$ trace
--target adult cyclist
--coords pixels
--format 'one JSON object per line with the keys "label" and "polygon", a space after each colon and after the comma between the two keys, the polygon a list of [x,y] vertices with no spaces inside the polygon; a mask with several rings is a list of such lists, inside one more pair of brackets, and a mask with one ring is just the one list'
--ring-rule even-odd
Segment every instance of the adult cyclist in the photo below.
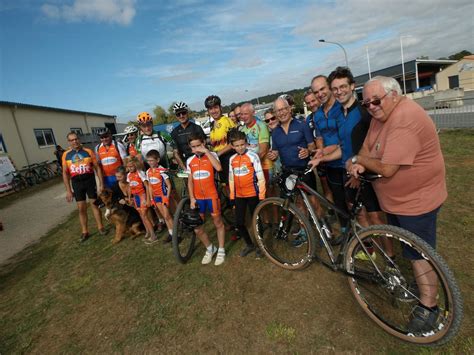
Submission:
{"label": "adult cyclist", "polygon": [[205,105],[209,115],[214,121],[213,126],[210,132],[210,142],[211,148],[218,156],[222,166],[222,170],[220,173],[221,182],[228,182],[229,163],[230,157],[235,153],[228,141],[228,134],[230,130],[236,126],[232,120],[222,114],[221,99],[215,95],[211,95],[206,98]]}
{"label": "adult cyclist", "polygon": [[149,151],[153,150],[157,150],[159,153],[161,158],[160,163],[163,167],[168,168],[169,166],[168,159],[166,151],[166,143],[160,132],[153,130],[153,119],[151,115],[147,112],[141,112],[137,117],[138,124],[140,129],[140,133],[137,138],[135,142],[135,147],[138,153],[139,158],[143,161],[146,168],[148,168],[146,161],[146,155]]}
{"label": "adult cyclist", "polygon": [[173,155],[177,162],[181,170],[186,170],[186,160],[193,155],[188,142],[188,137],[192,134],[198,133],[199,134],[205,135],[202,127],[189,120],[189,108],[187,104],[183,102],[178,102],[173,105],[173,110],[180,124],[174,128],[171,134],[172,139]]}
{"label": "adult cyclist", "polygon": [[138,155],[138,152],[135,146],[135,144],[138,134],[139,131],[137,126],[135,125],[128,125],[124,130],[124,134],[126,135],[124,141],[126,151],[128,156],[130,157],[134,157]]}

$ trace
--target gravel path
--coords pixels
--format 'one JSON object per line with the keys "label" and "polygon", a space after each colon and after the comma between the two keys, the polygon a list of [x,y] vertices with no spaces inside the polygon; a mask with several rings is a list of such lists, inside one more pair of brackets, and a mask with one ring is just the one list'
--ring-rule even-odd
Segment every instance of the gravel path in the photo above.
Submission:
{"label": "gravel path", "polygon": [[23,198],[0,210],[0,218],[3,222],[4,230],[0,232],[0,265],[4,263],[11,257],[23,249],[30,244],[36,242],[49,231],[67,218],[76,208],[76,203],[67,203],[65,199],[66,193],[62,181],[57,184],[37,192],[27,198]]}

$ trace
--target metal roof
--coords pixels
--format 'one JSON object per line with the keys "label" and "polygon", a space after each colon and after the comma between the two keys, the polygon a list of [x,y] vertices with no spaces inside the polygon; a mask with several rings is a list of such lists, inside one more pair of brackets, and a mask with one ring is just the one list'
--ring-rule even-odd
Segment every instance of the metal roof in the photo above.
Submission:
{"label": "metal roof", "polygon": [[23,108],[42,110],[46,110],[50,111],[61,112],[72,113],[84,115],[84,114],[89,115],[99,116],[104,117],[117,119],[115,115],[109,115],[98,113],[83,111],[74,110],[68,109],[56,108],[52,107],[35,105],[15,102],[4,101],[0,101],[0,106],[16,107]]}
{"label": "metal roof", "polygon": [[[452,64],[457,62],[457,60],[448,60],[440,59],[436,60],[428,59],[416,59],[404,63],[405,67],[405,76],[417,73],[416,72],[416,65],[417,63],[420,69],[420,65],[431,65],[448,66]],[[372,77],[380,75],[381,76],[393,77],[394,78],[402,77],[402,67],[401,63],[395,65],[375,71],[370,72]],[[360,75],[354,78],[355,80],[356,86],[361,86],[366,83],[369,79],[369,75],[367,72],[366,74]]]}

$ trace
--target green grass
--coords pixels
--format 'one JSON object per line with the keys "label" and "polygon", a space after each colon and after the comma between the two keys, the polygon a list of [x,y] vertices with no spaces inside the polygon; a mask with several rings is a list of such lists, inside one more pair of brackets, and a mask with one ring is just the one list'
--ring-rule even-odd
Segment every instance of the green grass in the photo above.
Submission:
{"label": "green grass", "polygon": [[474,169],[474,130],[441,132],[440,136],[446,160],[449,197],[441,212],[439,222],[439,252],[446,258],[460,285],[463,294],[465,316],[461,331],[455,340],[440,348],[431,349],[418,347],[399,341],[378,328],[359,308],[349,291],[345,277],[316,264],[301,272],[289,272],[274,266],[266,260],[237,257],[243,242],[228,245],[230,250],[226,262],[220,267],[201,265],[202,247],[197,250],[189,264],[183,265],[176,263],[169,246],[158,244],[147,246],[140,240],[126,239],[114,247],[110,242],[111,236],[105,238],[95,234],[84,244],[78,242],[78,220],[76,214],[52,231],[37,244],[18,254],[12,262],[0,268],[0,353],[110,353],[114,352],[205,353],[354,353],[467,354],[473,351],[473,254],[472,241],[474,221],[474,192],[471,173]]}

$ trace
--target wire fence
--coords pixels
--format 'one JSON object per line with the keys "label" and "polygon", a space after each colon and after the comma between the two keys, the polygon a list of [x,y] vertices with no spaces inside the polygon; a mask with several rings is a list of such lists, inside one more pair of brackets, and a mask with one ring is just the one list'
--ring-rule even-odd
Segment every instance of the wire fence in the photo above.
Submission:
{"label": "wire fence", "polygon": [[438,128],[474,128],[474,98],[462,98],[453,100],[439,101],[435,101],[435,108],[426,111],[433,120],[437,127]]}

